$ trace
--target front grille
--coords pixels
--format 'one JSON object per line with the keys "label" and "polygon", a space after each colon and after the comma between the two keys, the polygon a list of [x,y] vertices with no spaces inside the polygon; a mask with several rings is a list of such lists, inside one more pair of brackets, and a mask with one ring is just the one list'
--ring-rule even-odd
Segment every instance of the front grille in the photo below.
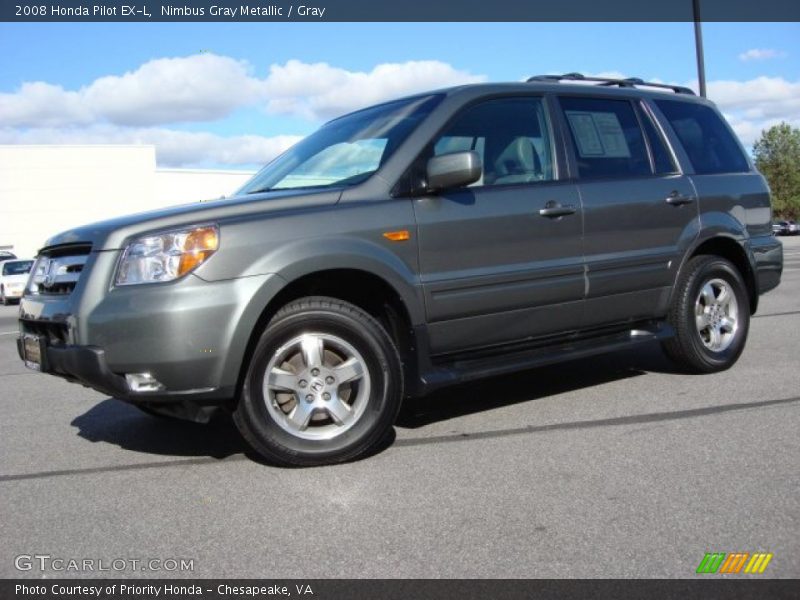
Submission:
{"label": "front grille", "polygon": [[51,247],[41,251],[34,266],[28,287],[28,293],[36,295],[45,295],[58,296],[69,295],[74,289],[78,282],[91,250],[91,244],[80,244]]}
{"label": "front grille", "polygon": [[23,333],[38,335],[47,339],[49,345],[56,346],[60,346],[69,343],[69,339],[68,326],[64,323],[37,321],[22,319],[20,322]]}

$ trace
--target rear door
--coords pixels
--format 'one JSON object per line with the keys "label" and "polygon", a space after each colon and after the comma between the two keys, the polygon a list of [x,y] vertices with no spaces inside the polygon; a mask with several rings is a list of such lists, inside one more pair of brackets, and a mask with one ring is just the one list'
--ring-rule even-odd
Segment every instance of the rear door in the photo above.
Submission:
{"label": "rear door", "polygon": [[588,277],[584,326],[590,328],[656,317],[662,312],[682,253],[698,232],[698,205],[691,182],[679,169],[647,107],[636,98],[565,96],[559,100],[584,211],[584,252]]}
{"label": "rear door", "polygon": [[418,163],[423,165],[430,156],[463,150],[476,150],[482,158],[483,178],[471,186],[415,198],[413,204],[418,226],[420,264],[432,350],[435,355],[464,349],[518,341],[580,327],[584,283],[581,244],[581,209],[575,183],[559,179],[559,162],[556,157],[553,131],[543,97],[517,96],[486,100],[462,110],[433,141]]}
{"label": "rear door", "polygon": [[748,237],[770,236],[772,232],[769,191],[761,175],[753,169],[735,135],[716,109],[699,101],[681,101],[668,97],[654,101],[685,153],[692,172],[691,179],[700,199],[700,211],[704,234],[728,229],[727,234],[738,237],[742,235],[742,229],[746,229]]}

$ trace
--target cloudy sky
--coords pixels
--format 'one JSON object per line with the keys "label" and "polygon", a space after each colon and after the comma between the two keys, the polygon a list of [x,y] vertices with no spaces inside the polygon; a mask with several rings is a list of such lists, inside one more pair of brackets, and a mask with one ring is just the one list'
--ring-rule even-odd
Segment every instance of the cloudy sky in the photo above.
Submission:
{"label": "cloudy sky", "polygon": [[[586,23],[553,24],[539,23],[437,23],[93,24],[0,24],[0,32],[0,144],[40,144],[143,143],[156,145],[159,166],[252,168],[267,161],[331,117],[385,99],[466,82],[519,80],[532,74],[569,72],[632,76],[697,86],[692,23],[632,24]],[[709,98],[717,102],[745,144],[750,146],[764,128],[783,120],[800,127],[800,23],[706,23],[704,33]]]}

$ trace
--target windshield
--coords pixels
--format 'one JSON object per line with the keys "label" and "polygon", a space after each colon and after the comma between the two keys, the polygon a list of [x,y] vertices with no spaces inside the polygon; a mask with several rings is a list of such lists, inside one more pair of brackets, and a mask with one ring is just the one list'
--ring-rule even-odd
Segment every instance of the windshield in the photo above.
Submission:
{"label": "windshield", "polygon": [[29,273],[33,265],[33,261],[16,261],[12,262],[5,262],[3,265],[2,274],[3,276],[16,275],[21,275]]}
{"label": "windshield", "polygon": [[368,179],[394,152],[407,137],[441,100],[442,95],[411,98],[385,104],[353,113],[330,122],[274,160],[253,177],[238,193],[251,194],[265,191],[298,188],[320,188],[355,185]]}

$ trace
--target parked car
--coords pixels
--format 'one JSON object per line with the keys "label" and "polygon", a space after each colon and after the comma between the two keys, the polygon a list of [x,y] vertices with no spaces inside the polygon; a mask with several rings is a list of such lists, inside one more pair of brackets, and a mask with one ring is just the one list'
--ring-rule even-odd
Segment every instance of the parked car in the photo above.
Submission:
{"label": "parked car", "polygon": [[780,221],[773,222],[772,228],[775,235],[796,235],[800,234],[800,226],[795,221],[791,220],[784,220]]}
{"label": "parked car", "polygon": [[12,302],[20,299],[24,290],[31,269],[33,265],[33,260],[4,260],[0,262],[0,302],[5,306]]}
{"label": "parked car", "polygon": [[775,221],[772,225],[773,234],[778,236],[789,235],[790,229],[788,222],[784,221]]}
{"label": "parked car", "polygon": [[333,120],[262,169],[232,198],[141,214],[74,229],[54,237],[42,248],[21,304],[19,354],[29,367],[87,385],[153,412],[204,421],[215,406],[228,408],[244,438],[267,460],[284,465],[318,465],[364,457],[385,438],[404,397],[419,396],[445,386],[658,340],[673,361],[690,372],[709,373],[731,368],[741,354],[760,295],[779,285],[783,265],[782,244],[771,235],[769,188],[714,105],[683,87],[572,75],[535,77],[524,83],[466,85],[387,102]]}
{"label": "parked car", "polygon": [[17,256],[13,253],[9,251],[4,250],[0,250],[0,261],[3,261],[17,258]]}

